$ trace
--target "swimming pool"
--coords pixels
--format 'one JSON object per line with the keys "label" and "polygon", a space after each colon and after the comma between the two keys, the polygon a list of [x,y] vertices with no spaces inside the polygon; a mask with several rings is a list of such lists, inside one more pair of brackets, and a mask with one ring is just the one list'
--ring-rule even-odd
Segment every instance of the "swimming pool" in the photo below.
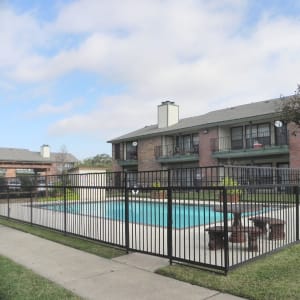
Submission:
{"label": "swimming pool", "polygon": [[[173,204],[172,207],[173,228],[180,229],[203,225],[216,222],[223,220],[223,213],[214,211],[209,205],[195,205]],[[66,212],[76,214],[107,218],[111,220],[124,221],[125,219],[125,201],[101,201],[97,202],[66,203]],[[129,222],[140,224],[167,227],[167,203],[149,202],[144,202],[138,201],[136,202],[129,202]],[[43,208],[61,212],[65,210],[63,204],[52,204],[50,205],[43,205]]]}

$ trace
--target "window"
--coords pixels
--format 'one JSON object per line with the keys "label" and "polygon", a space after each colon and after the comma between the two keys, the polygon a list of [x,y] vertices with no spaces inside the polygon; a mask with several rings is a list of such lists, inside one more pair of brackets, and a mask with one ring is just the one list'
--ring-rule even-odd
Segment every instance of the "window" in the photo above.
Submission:
{"label": "window", "polygon": [[242,149],[243,147],[243,127],[241,126],[237,127],[235,127],[231,128],[231,147],[233,150],[236,149]]}
{"label": "window", "polygon": [[120,159],[121,157],[120,144],[115,144],[114,146],[115,154],[114,152],[115,159]]}
{"label": "window", "polygon": [[247,169],[248,177],[248,183],[251,185],[270,184],[274,183],[273,182],[273,173],[272,164],[270,163],[267,163],[263,164],[259,164],[251,165],[252,168]]}
{"label": "window", "polygon": [[260,144],[265,145],[270,145],[271,143],[270,130],[270,125],[269,123],[266,123],[262,124],[246,125],[246,147],[248,148],[252,148],[254,143],[257,142]]}
{"label": "window", "polygon": [[196,153],[198,152],[199,138],[198,134],[190,134],[188,135],[177,136],[174,138],[175,154],[180,153],[184,154],[189,153]]}
{"label": "window", "polygon": [[172,185],[179,187],[184,186],[193,186],[194,181],[193,181],[195,174],[195,169],[185,168],[180,168],[178,169],[173,169],[171,174],[172,178]]}
{"label": "window", "polygon": [[197,134],[193,134],[192,137],[192,152],[195,153],[199,153],[199,135]]}
{"label": "window", "polygon": [[[280,184],[287,185],[285,184],[290,184],[292,179],[289,175],[290,175],[289,168],[289,163],[278,163],[277,166],[277,183]],[[284,190],[287,188],[281,187],[280,188]]]}
{"label": "window", "polygon": [[276,145],[287,145],[288,143],[288,137],[287,126],[284,122],[282,126],[283,127],[275,127],[275,141]]}
{"label": "window", "polygon": [[127,142],[126,145],[126,160],[137,160],[137,142],[135,141],[130,141],[132,142]]}
{"label": "window", "polygon": [[183,136],[183,149],[186,151],[190,151],[191,147],[191,136],[189,135],[185,136]]}

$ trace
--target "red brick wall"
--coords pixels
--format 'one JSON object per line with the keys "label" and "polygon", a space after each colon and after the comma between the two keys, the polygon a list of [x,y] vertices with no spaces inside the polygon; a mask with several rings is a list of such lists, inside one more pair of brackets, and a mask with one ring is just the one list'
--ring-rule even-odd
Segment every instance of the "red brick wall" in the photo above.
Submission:
{"label": "red brick wall", "polygon": [[199,166],[211,166],[216,165],[218,164],[217,160],[212,157],[211,144],[211,139],[214,138],[218,138],[218,129],[216,128],[209,128],[207,133],[206,134],[204,130],[201,130],[199,134],[200,138],[199,147]]}
{"label": "red brick wall", "polygon": [[9,177],[16,177],[16,169],[8,169],[10,168],[6,169],[6,175],[4,176]]}
{"label": "red brick wall", "polygon": [[[115,146],[116,145],[112,144],[112,171],[115,172],[119,172],[123,170],[124,169],[120,166],[119,165],[118,163],[115,159]],[[122,154],[123,149],[121,145],[120,153],[121,151],[121,156]]]}
{"label": "red brick wall", "polygon": [[[157,162],[155,156],[154,147],[161,144],[161,137],[152,137],[154,138],[150,138],[143,140],[138,140],[138,171],[146,171],[157,170],[161,168],[160,163]],[[120,165],[119,167],[118,161],[114,159],[115,155],[115,147],[116,146],[112,145],[112,159],[113,157],[112,169],[116,172],[124,170],[123,169]],[[121,142],[121,153],[124,153],[123,152],[123,148]],[[122,158],[122,154],[121,155],[121,160]]]}
{"label": "red brick wall", "polygon": [[[155,155],[155,146],[161,145],[161,137],[154,137],[145,139],[138,140],[138,171],[146,171],[157,170],[161,169],[161,164],[156,160]],[[218,128],[213,128],[208,130],[208,134],[207,132],[206,135],[202,129],[199,133],[199,166],[210,166],[217,165],[218,161],[212,158],[211,143],[211,138],[218,138]],[[118,165],[117,161],[113,160],[113,171],[120,171],[123,169]],[[112,148],[112,156],[114,159],[114,145]]]}
{"label": "red brick wall", "polygon": [[156,161],[155,154],[155,150],[154,152],[155,146],[161,145],[161,137],[152,137],[154,138],[150,138],[143,140],[139,140],[138,143],[138,152],[139,170],[137,171],[144,171],[159,170],[161,167],[160,163]]}
{"label": "red brick wall", "polygon": [[293,168],[300,168],[300,131],[294,124],[290,124],[288,125],[289,135],[289,141],[290,161],[290,167]]}

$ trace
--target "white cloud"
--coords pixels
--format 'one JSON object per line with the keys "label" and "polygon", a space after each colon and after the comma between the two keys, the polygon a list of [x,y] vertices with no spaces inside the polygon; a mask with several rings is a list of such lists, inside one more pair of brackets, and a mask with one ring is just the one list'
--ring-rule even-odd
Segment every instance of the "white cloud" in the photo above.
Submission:
{"label": "white cloud", "polygon": [[[44,27],[50,42],[60,40],[62,36],[71,34],[79,39],[75,46],[63,47],[50,55],[43,54],[40,48],[43,40],[40,36],[41,26],[30,15],[17,16],[7,12],[13,20],[18,20],[12,30],[3,41],[7,43],[4,56],[0,54],[0,61],[10,61],[10,75],[23,82],[43,82],[57,79],[75,71],[93,72],[113,82],[122,83],[126,88],[126,92],[114,97],[99,98],[100,106],[86,113],[80,113],[63,119],[50,127],[51,134],[67,134],[73,132],[95,133],[109,138],[156,121],[156,105],[165,99],[175,100],[181,107],[181,117],[204,113],[209,110],[277,96],[293,90],[299,78],[300,61],[298,55],[300,48],[300,22],[292,17],[264,15],[254,27],[245,29],[244,18],[247,13],[248,1],[230,0],[226,1],[166,0],[144,1],[140,0],[116,1],[81,0],[73,2],[62,7],[56,20]],[[17,58],[13,59],[10,53],[17,46],[16,35],[25,32],[17,51]],[[41,104],[40,110],[54,111],[59,108]],[[30,29],[37,33],[37,38],[31,40],[28,33]],[[22,29],[24,23],[28,24]]]}
{"label": "white cloud", "polygon": [[0,59],[0,69],[6,67],[13,67],[17,65],[24,59],[26,59],[32,55],[32,52],[35,47],[43,45],[45,38],[45,33],[42,29],[40,25],[29,13],[25,13],[20,15],[15,14],[14,12],[5,6],[2,6],[0,10],[0,42],[1,46]]}
{"label": "white cloud", "polygon": [[71,113],[77,108],[83,105],[84,104],[84,100],[79,98],[71,101],[60,103],[62,104],[54,104],[50,102],[43,102],[33,109],[31,109],[26,112],[26,116],[30,118],[44,118],[45,116],[54,115],[56,116],[61,115],[63,116]]}
{"label": "white cloud", "polygon": [[109,139],[118,132],[120,135],[125,133],[129,129],[142,127],[145,121],[151,119],[155,123],[156,112],[155,108],[153,109],[152,104],[148,104],[141,101],[138,103],[134,97],[123,95],[121,96],[114,96],[108,97],[101,101],[97,107],[88,113],[82,114],[74,114],[55,123],[50,126],[49,131],[50,134],[55,136],[72,134],[76,132],[77,135],[87,135],[99,138]]}
{"label": "white cloud", "polygon": [[38,107],[35,112],[35,113],[40,115],[43,114],[58,114],[67,113],[71,111],[80,104],[82,103],[82,100],[78,99],[70,102],[66,102],[61,105],[55,105],[48,103],[43,103],[40,105]]}
{"label": "white cloud", "polygon": [[145,68],[149,71],[168,68],[167,62],[176,63],[201,57],[205,52],[219,40],[221,34],[235,23],[237,18],[230,12],[220,12],[215,15],[215,9],[205,11],[206,6],[196,1],[162,1],[112,1],[108,2],[94,1],[78,1],[67,6],[60,14],[56,23],[49,27],[47,32],[64,32],[78,34],[85,32],[88,37],[75,49],[63,50],[49,59],[36,54],[23,61],[16,70],[16,77],[22,80],[43,80],[64,74],[75,69],[96,70],[102,74],[109,70],[109,75],[121,77],[122,80],[140,78],[141,72],[145,73]]}

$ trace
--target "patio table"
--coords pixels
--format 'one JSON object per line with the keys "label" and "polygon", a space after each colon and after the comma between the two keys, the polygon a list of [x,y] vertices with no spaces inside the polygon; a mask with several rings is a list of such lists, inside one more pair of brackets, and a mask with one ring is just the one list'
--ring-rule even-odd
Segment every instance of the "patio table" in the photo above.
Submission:
{"label": "patio table", "polygon": [[[233,229],[230,238],[229,236],[229,241],[233,243],[242,243],[246,241],[245,229],[244,231],[242,228],[242,222],[241,217],[243,213],[249,213],[259,211],[263,209],[263,205],[238,203],[239,204],[233,203],[231,203],[227,205],[227,213],[231,213],[233,216],[233,220],[232,225],[231,225],[234,230]],[[221,206],[215,206],[214,210],[217,212],[224,212],[224,207],[220,205]]]}

